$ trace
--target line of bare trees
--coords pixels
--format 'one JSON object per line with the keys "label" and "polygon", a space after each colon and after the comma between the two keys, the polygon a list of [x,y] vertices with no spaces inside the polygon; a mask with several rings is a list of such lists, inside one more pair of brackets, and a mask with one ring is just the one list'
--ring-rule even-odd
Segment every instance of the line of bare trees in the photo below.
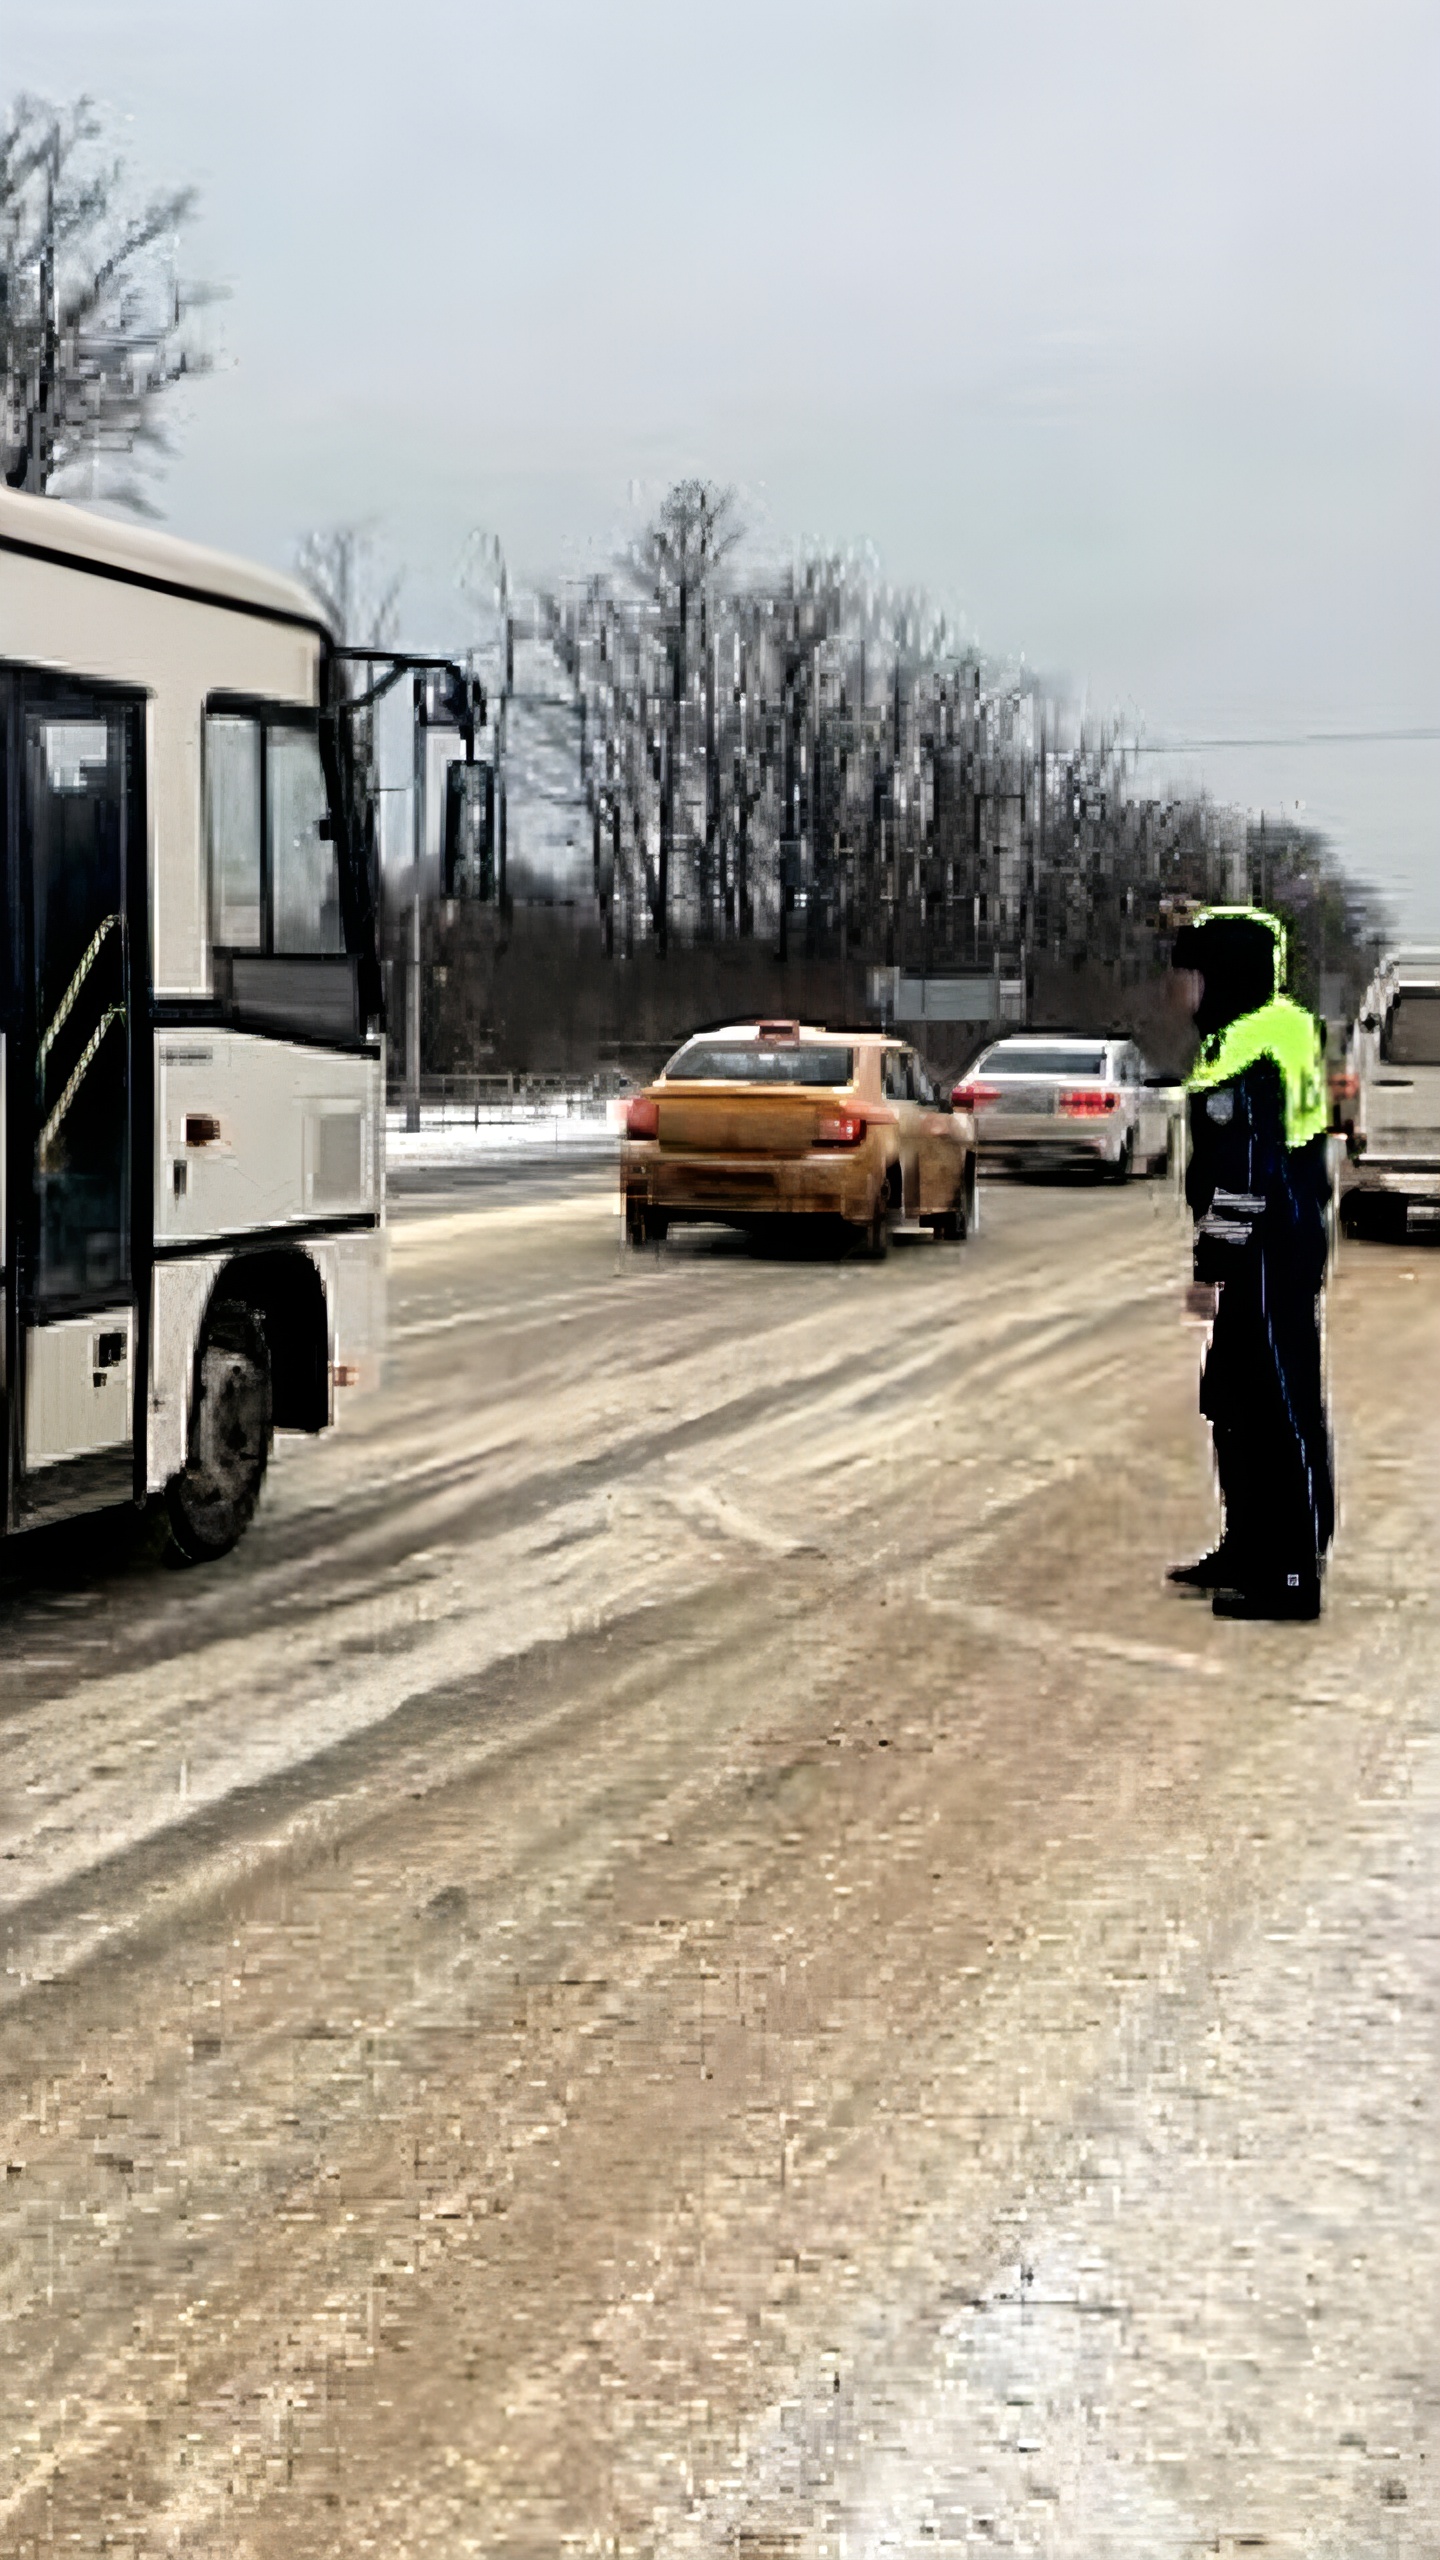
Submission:
{"label": "line of bare trees", "polygon": [[1263,893],[1293,914],[1302,966],[1339,968],[1368,945],[1370,918],[1317,837],[1290,828],[1253,843],[1244,821],[1198,797],[1157,797],[1138,788],[1136,762],[1115,730],[1078,728],[1032,677],[998,672],[961,647],[920,597],[887,589],[866,565],[837,555],[810,556],[764,579],[734,574],[740,527],[731,492],[691,479],[672,487],[650,528],[615,570],[543,600],[546,628],[583,707],[583,786],[591,818],[595,895],[609,949],[766,937],[781,957],[796,948],[921,972],[981,969],[1032,978],[1039,964],[1095,964],[1123,980],[1153,969],[1164,914],[1176,898],[1227,899]]}

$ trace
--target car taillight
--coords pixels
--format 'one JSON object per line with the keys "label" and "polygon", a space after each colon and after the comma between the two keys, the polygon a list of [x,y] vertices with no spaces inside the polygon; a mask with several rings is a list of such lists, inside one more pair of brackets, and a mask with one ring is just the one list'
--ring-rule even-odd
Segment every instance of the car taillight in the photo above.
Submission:
{"label": "car taillight", "polygon": [[1115,1110],[1119,1101],[1119,1094],[1112,1090],[1087,1088],[1062,1091],[1059,1096],[1059,1109],[1063,1115],[1075,1117],[1101,1117]]}
{"label": "car taillight", "polygon": [[641,1139],[655,1138],[658,1134],[658,1103],[654,1098],[643,1094],[633,1098],[627,1103],[625,1125],[627,1137]]}
{"label": "car taillight", "polygon": [[1000,1098],[1000,1088],[990,1083],[974,1081],[958,1083],[953,1087],[951,1098],[953,1107],[960,1110],[973,1111],[994,1103]]}
{"label": "car taillight", "polygon": [[867,1122],[863,1114],[842,1110],[823,1114],[816,1121],[813,1143],[818,1146],[847,1147],[860,1143],[866,1134]]}

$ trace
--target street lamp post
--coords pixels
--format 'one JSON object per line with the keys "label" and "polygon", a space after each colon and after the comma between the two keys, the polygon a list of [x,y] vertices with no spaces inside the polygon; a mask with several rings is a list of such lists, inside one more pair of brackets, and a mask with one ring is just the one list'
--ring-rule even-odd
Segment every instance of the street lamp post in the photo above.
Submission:
{"label": "street lamp post", "polygon": [[411,906],[406,1015],[407,1131],[418,1132],[420,1125],[421,1056],[421,868],[425,847],[425,767],[428,745],[425,717],[425,676],[418,672],[413,675],[413,890]]}

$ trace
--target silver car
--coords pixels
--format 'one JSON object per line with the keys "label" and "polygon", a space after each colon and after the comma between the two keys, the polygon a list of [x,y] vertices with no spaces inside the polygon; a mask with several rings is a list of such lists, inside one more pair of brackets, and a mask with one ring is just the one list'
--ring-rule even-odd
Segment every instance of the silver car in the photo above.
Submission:
{"label": "silver car", "polygon": [[1036,1032],[1007,1035],[987,1049],[954,1089],[954,1105],[973,1113],[981,1160],[1013,1170],[1087,1167],[1122,1182],[1135,1170],[1163,1171],[1171,1161],[1176,1117],[1174,1090],[1152,1074],[1138,1048],[1128,1039]]}

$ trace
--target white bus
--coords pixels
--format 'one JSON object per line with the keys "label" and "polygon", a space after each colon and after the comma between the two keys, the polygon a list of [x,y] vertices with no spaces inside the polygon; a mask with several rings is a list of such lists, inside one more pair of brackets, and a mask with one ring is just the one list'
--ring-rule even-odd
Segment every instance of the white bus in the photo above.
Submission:
{"label": "white bus", "polygon": [[383,1023],[372,869],[354,826],[335,651],[312,598],[288,579],[60,503],[0,491],[0,1124],[0,1410],[4,1423],[0,1526],[6,1533],[121,1502],[163,1497],[179,1549],[196,1562],[225,1553],[247,1525],[261,1487],[273,1426],[317,1433],[335,1419],[338,1397],[374,1377],[383,1319]]}

